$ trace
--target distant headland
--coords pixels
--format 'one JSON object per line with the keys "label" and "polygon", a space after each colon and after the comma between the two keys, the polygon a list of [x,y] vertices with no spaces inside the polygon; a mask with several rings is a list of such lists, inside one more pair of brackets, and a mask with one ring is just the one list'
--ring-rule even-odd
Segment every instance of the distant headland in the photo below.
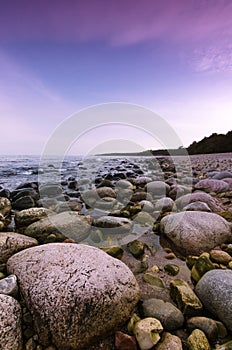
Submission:
{"label": "distant headland", "polygon": [[122,156],[126,155],[131,156],[149,156],[153,155],[156,156],[179,155],[186,155],[186,151],[190,155],[202,154],[223,153],[232,152],[232,131],[230,131],[226,134],[222,134],[212,133],[209,137],[205,137],[201,140],[197,142],[195,140],[188,148],[181,147],[174,149],[145,150],[141,152],[123,153],[111,153],[97,154],[103,156]]}

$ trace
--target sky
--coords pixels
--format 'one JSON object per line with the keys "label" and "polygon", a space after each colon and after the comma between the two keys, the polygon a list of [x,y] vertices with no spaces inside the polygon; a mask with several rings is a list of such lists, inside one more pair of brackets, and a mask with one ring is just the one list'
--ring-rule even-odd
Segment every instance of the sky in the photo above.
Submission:
{"label": "sky", "polygon": [[[232,0],[226,0],[44,0],[36,1],[28,0],[0,0],[0,109],[1,123],[0,154],[40,154],[47,150],[47,146],[58,130],[60,139],[56,140],[58,148],[59,140],[65,136],[68,140],[63,151],[75,154],[85,154],[95,151],[129,151],[186,146],[213,133],[227,133],[231,128],[232,102]],[[75,136],[65,135],[65,126],[71,118]],[[165,131],[159,129],[158,119],[162,120],[168,136],[171,129],[174,136],[169,138],[160,136]],[[120,110],[125,109],[118,119],[115,111],[120,105]],[[101,113],[109,115],[102,123]],[[135,110],[137,114],[132,121]]]}

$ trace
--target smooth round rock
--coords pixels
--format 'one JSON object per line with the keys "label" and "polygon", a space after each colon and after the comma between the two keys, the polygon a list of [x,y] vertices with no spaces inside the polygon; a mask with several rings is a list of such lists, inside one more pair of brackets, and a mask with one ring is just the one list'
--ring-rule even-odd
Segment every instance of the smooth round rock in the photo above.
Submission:
{"label": "smooth round rock", "polygon": [[199,281],[196,286],[196,292],[198,296],[206,308],[213,314],[219,318],[227,327],[232,332],[232,317],[231,319],[232,311],[232,270],[219,270],[215,269],[206,273]]}
{"label": "smooth round rock", "polygon": [[216,246],[226,242],[231,238],[231,226],[227,221],[217,214],[197,211],[189,211],[185,212],[182,212],[165,216],[160,223],[160,230],[175,246],[178,251],[184,256],[191,255],[197,255],[210,250]]}
{"label": "smooth round rock", "polygon": [[224,182],[223,180],[211,179],[200,180],[195,186],[195,190],[196,189],[202,190],[208,192],[213,192],[217,193],[226,192],[229,188],[229,187],[228,183]]}
{"label": "smooth round rock", "polygon": [[23,210],[15,213],[15,222],[17,227],[21,227],[28,226],[33,223],[41,219],[48,217],[48,216],[53,214],[54,213],[50,210],[46,208],[41,208],[33,207],[35,208],[25,209]]}
{"label": "smooth round rock", "polygon": [[142,312],[145,317],[153,317],[159,320],[166,331],[172,331],[178,329],[182,327],[184,322],[184,317],[181,311],[176,307],[172,304],[168,302],[166,302],[160,299],[151,298],[144,301],[142,305]]}
{"label": "smooth round rock", "polygon": [[0,264],[6,263],[9,258],[16,253],[24,249],[34,246],[38,245],[38,241],[36,239],[23,235],[13,232],[0,232]]}
{"label": "smooth round rock", "polygon": [[18,291],[17,279],[15,275],[10,275],[0,280],[0,294],[10,295],[14,297],[17,297]]}
{"label": "smooth round rock", "polygon": [[194,202],[199,201],[206,203],[213,213],[214,212],[219,212],[223,211],[223,209],[220,203],[217,199],[213,197],[209,194],[204,192],[199,192],[201,191],[197,192],[186,194],[178,198],[175,202],[178,209],[182,209],[187,205]]}
{"label": "smooth round rock", "polygon": [[190,203],[183,208],[183,211],[201,211],[210,212],[212,211],[206,203],[199,201],[195,201],[197,202]]}
{"label": "smooth round rock", "polygon": [[20,286],[20,290],[31,313],[42,345],[47,347],[51,342],[60,350],[75,350],[87,347],[97,338],[108,334],[118,328],[121,324],[126,322],[140,297],[139,288],[134,276],[127,266],[117,259],[113,258],[97,248],[81,244],[55,243],[31,248],[16,254],[9,259],[7,265],[8,272],[16,274]]}
{"label": "smooth round rock", "polygon": [[22,350],[23,348],[22,336],[21,321],[21,310],[20,305],[17,300],[16,300],[10,296],[5,295],[0,293],[0,323],[1,327],[0,336],[0,348],[4,350]]}
{"label": "smooth round rock", "polygon": [[167,332],[165,332],[162,337],[161,341],[159,343],[156,348],[156,350],[182,350],[182,343],[180,338]]}

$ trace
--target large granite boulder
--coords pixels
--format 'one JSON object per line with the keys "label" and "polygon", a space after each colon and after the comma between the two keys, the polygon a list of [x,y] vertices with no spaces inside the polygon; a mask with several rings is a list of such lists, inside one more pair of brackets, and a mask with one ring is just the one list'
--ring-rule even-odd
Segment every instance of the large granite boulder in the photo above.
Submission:
{"label": "large granite boulder", "polygon": [[199,281],[196,286],[196,292],[198,296],[204,305],[208,310],[222,321],[227,327],[231,332],[232,330],[232,275],[232,270],[220,270],[216,269],[206,273]]}
{"label": "large granite boulder", "polygon": [[165,235],[174,245],[176,249],[184,256],[191,255],[198,255],[205,251],[209,251],[216,246],[226,242],[231,238],[231,224],[217,214],[198,211],[187,211],[174,214],[168,215],[161,220],[160,227],[161,233]]}
{"label": "large granite boulder", "polygon": [[8,295],[0,294],[0,349],[5,350],[22,350],[23,348],[22,338],[21,319],[21,309],[19,303],[15,299]]}
{"label": "large granite boulder", "polygon": [[97,248],[81,244],[55,243],[31,248],[16,254],[9,259],[7,264],[8,272],[16,274],[22,294],[28,308],[32,314],[42,345],[47,346],[52,342],[60,350],[83,349],[99,338],[112,332],[120,325],[126,322],[139,299],[139,287],[133,274],[125,264],[118,260],[113,258]]}

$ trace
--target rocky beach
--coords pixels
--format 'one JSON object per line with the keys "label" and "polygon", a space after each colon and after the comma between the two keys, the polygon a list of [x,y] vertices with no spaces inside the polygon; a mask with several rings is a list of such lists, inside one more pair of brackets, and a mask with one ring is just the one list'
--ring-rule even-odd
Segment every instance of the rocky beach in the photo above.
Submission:
{"label": "rocky beach", "polygon": [[7,160],[3,165],[0,181],[0,350],[140,350],[186,350],[232,350],[232,153],[185,156],[129,157],[94,157],[78,159],[66,159],[61,164],[51,159],[46,163],[33,159]]}

